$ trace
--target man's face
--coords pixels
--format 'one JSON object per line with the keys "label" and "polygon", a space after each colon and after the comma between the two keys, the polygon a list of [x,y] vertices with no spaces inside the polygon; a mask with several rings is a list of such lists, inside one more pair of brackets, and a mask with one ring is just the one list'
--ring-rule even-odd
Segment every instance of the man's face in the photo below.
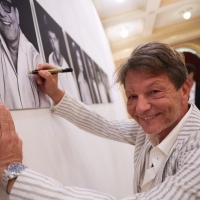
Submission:
{"label": "man's face", "polygon": [[189,83],[187,80],[184,84],[178,91],[165,74],[159,75],[157,76],[138,71],[129,70],[126,76],[125,83],[125,90],[127,98],[127,108],[128,112],[141,126],[146,133],[151,134],[158,134],[162,137],[165,137],[172,130],[185,114],[188,108],[188,104],[187,104],[189,92]]}
{"label": "man's face", "polygon": [[60,58],[60,47],[58,37],[57,39],[56,34],[50,31],[48,31],[48,34],[49,40],[51,44],[51,46],[55,55],[57,60],[61,59]]}
{"label": "man's face", "polygon": [[[11,7],[11,12],[9,13],[5,12],[3,8],[0,3],[0,31],[4,37],[7,41],[14,41],[19,38],[20,29],[19,28],[19,14],[17,8]],[[11,3],[11,0],[8,0],[6,1]]]}

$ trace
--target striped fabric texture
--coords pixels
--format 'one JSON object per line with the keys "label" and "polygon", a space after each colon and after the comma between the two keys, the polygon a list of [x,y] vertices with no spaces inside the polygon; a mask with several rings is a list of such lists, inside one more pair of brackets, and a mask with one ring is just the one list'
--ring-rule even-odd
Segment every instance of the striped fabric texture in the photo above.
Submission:
{"label": "striped fabric texture", "polygon": [[[196,200],[200,199],[200,112],[195,105],[192,104],[192,112],[187,121],[184,125],[179,135],[168,156],[162,164],[156,175],[155,184],[153,188],[147,192],[143,193],[140,193],[140,175],[145,165],[145,159],[152,147],[146,136],[145,132],[141,128],[135,121],[130,119],[124,120],[110,120],[103,118],[82,103],[65,94],[65,96],[58,106],[52,108],[52,112],[66,119],[85,131],[102,137],[117,141],[135,145],[134,160],[134,176],[133,185],[134,195],[122,199],[125,200]],[[74,187],[65,187],[56,181],[50,178],[34,172],[27,168],[18,178],[11,192],[10,197],[11,200],[25,199],[29,200],[57,199],[55,200],[100,200],[114,200],[115,198],[109,195],[87,189],[85,189]]]}

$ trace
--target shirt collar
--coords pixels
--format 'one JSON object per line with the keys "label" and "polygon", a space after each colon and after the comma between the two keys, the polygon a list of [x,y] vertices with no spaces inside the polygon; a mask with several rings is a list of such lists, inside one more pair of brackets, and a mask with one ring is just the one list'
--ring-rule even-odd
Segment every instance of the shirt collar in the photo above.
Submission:
{"label": "shirt collar", "polygon": [[170,150],[175,142],[178,136],[181,131],[182,128],[190,115],[192,111],[193,105],[191,104],[189,109],[188,111],[180,121],[175,127],[166,137],[157,147],[167,156],[170,151]]}

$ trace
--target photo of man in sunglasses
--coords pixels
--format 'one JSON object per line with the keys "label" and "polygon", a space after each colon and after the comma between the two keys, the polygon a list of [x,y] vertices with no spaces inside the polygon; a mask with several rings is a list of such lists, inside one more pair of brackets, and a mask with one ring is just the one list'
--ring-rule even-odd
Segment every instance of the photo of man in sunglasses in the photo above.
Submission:
{"label": "photo of man in sunglasses", "polygon": [[[37,108],[42,107],[49,107],[50,103],[48,97],[41,93],[40,92],[36,83],[33,76],[28,74],[28,72],[34,70],[38,64],[42,62],[41,56],[35,48],[32,43],[30,43],[26,37],[22,32],[20,28],[19,12],[16,6],[17,0],[0,0],[0,65],[0,100],[4,102],[10,109]],[[30,3],[26,0],[30,8]],[[20,3],[24,3],[21,0]],[[29,26],[29,24],[26,25]]]}

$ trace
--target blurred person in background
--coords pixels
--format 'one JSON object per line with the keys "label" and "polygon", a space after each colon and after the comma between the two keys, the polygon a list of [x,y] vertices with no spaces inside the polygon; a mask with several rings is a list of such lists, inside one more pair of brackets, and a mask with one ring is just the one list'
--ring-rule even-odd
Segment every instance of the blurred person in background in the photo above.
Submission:
{"label": "blurred person in background", "polygon": [[189,100],[190,103],[194,103],[198,108],[199,110],[200,108],[200,84],[197,83],[194,78],[195,76],[196,71],[195,66],[189,63],[186,63],[186,67],[188,72],[188,80],[190,81],[191,85],[190,95]]}

